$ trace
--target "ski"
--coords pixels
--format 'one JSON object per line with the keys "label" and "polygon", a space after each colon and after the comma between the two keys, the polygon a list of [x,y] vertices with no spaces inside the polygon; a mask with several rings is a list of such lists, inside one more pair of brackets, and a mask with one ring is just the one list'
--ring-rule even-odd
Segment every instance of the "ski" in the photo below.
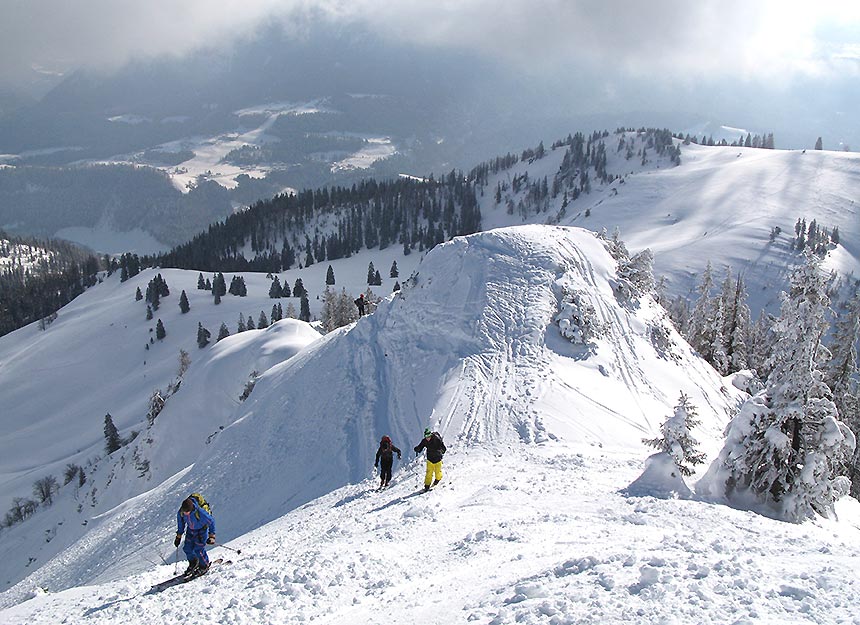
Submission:
{"label": "ski", "polygon": [[186,583],[207,574],[212,567],[218,565],[223,565],[232,564],[231,560],[224,560],[223,558],[219,558],[210,562],[210,565],[204,573],[187,575],[183,574],[174,577],[154,585],[150,589],[146,594],[155,594],[174,586]]}

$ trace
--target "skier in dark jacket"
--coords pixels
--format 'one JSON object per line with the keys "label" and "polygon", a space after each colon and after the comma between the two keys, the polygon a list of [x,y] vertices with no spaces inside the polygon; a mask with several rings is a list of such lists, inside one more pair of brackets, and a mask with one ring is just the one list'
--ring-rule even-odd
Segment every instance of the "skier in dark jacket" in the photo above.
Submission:
{"label": "skier in dark jacket", "polygon": [[394,445],[388,435],[382,437],[379,447],[376,454],[375,463],[375,467],[380,466],[381,460],[380,475],[380,490],[389,484],[392,475],[393,455],[396,452],[398,459],[401,459],[401,450]]}
{"label": "skier in dark jacket", "polygon": [[365,307],[366,301],[362,292],[354,302],[358,309],[359,317],[363,316],[365,313]]}
{"label": "skier in dark jacket", "polygon": [[421,450],[426,449],[426,471],[424,485],[425,491],[430,489],[432,480],[432,486],[438,485],[442,478],[442,458],[447,449],[439,433],[426,428],[424,431],[424,437],[418,445],[414,449],[416,456],[420,454]]}
{"label": "skier in dark jacket", "polygon": [[185,538],[183,549],[188,561],[188,567],[184,575],[204,574],[209,566],[209,558],[205,548],[207,544],[212,544],[216,543],[214,518],[191,497],[187,497],[182,503],[177,513],[177,531],[174,542],[174,546],[178,547],[184,532]]}

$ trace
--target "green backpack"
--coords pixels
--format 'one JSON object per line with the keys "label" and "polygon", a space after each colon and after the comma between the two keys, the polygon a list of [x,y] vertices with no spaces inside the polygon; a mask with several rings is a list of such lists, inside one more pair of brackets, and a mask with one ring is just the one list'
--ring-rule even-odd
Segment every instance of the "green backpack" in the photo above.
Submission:
{"label": "green backpack", "polygon": [[[211,515],[211,509],[209,504],[201,494],[197,493],[192,493],[190,496],[198,505],[201,508]],[[195,514],[198,520],[200,517],[199,512],[195,511]]]}

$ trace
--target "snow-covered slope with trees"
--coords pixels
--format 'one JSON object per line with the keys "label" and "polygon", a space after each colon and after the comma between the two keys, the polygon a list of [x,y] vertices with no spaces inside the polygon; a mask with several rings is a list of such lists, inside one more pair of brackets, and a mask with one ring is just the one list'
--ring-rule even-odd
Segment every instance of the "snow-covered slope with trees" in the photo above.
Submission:
{"label": "snow-covered slope with trees", "polygon": [[[55,504],[0,534],[7,563],[23,555],[22,543],[39,556],[35,573],[0,596],[0,621],[14,623],[174,623],[395,622],[555,623],[684,620],[699,622],[836,622],[852,617],[859,535],[857,502],[840,502],[841,520],[792,525],[705,502],[625,495],[624,488],[636,478],[648,453],[641,439],[656,435],[682,391],[696,407],[701,424],[693,431],[709,458],[715,456],[727,418],[744,395],[698,358],[666,322],[666,312],[638,290],[637,276],[609,241],[577,228],[527,226],[459,238],[431,250],[402,291],[380,305],[376,313],[295,351],[283,348],[289,337],[302,333],[302,322],[282,321],[270,328],[225,339],[193,363],[150,429],[92,469],[87,485],[61,489]],[[215,547],[214,555],[235,559],[206,578],[152,596],[148,587],[172,575],[174,517],[178,501],[191,490],[204,492],[215,508],[219,539],[242,554]],[[424,462],[409,459],[425,425],[441,431],[448,445],[443,485],[428,494],[417,494]],[[376,494],[372,469],[376,441],[387,433],[404,452],[391,488]],[[218,390],[238,385],[247,366],[259,366],[262,374],[245,403],[219,396]],[[37,547],[24,534],[53,523],[50,542]],[[132,464],[134,453],[149,464],[149,481]],[[98,508],[87,505],[97,484]],[[51,556],[56,540],[70,545]],[[42,448],[31,444],[35,464]]]}
{"label": "snow-covered slope with trees", "polygon": [[[807,230],[812,222],[829,233],[838,228],[838,245],[830,245],[824,268],[856,277],[860,274],[860,206],[857,199],[860,188],[860,155],[854,153],[798,150],[793,151],[724,146],[682,145],[679,141],[681,165],[675,166],[630,132],[624,134],[624,148],[620,134],[604,137],[606,181],[601,181],[592,170],[588,170],[591,193],[582,193],[574,200],[570,189],[563,185],[553,198],[553,179],[559,174],[566,148],[546,149],[544,158],[520,160],[515,166],[488,176],[480,202],[483,229],[536,220],[584,227],[594,231],[618,229],[631,252],[650,248],[655,256],[655,275],[668,277],[667,289],[672,296],[689,295],[709,259],[719,273],[730,265],[735,276],[743,274],[750,293],[750,305],[755,315],[764,306],[774,313],[778,312],[780,291],[786,288],[790,270],[804,259],[794,247],[796,222],[803,219]],[[540,202],[530,201],[531,186],[546,179],[550,195]],[[501,185],[501,201],[497,203],[496,189]],[[514,179],[519,179],[518,192],[513,189]],[[574,175],[574,187],[580,187],[580,180]]]}

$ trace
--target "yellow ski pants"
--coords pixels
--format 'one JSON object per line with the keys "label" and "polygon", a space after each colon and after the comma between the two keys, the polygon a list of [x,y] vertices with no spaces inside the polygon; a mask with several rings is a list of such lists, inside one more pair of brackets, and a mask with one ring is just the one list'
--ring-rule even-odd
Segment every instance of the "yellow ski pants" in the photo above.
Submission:
{"label": "yellow ski pants", "polygon": [[426,486],[430,486],[433,480],[434,475],[437,482],[442,480],[442,460],[436,463],[426,462],[426,472],[424,484]]}

